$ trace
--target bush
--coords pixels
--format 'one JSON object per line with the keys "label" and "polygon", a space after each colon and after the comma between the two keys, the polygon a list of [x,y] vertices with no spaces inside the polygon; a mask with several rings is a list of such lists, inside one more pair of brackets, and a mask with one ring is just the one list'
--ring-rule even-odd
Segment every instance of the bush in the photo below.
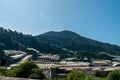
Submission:
{"label": "bush", "polygon": [[82,71],[78,70],[77,71],[73,71],[73,72],[68,74],[67,79],[68,80],[84,80],[85,76],[85,75]]}
{"label": "bush", "polygon": [[14,77],[28,78],[42,79],[45,78],[44,74],[42,73],[42,69],[40,69],[34,62],[28,61],[30,62],[26,62],[21,64],[17,67],[15,67],[7,71],[7,76]]}
{"label": "bush", "polygon": [[44,74],[42,73],[42,69],[37,69],[33,72],[35,73],[30,74],[29,78],[34,79],[42,79],[46,78]]}
{"label": "bush", "polygon": [[100,80],[100,79],[92,75],[87,75],[84,80]]}
{"label": "bush", "polygon": [[107,80],[104,78],[99,78],[93,75],[90,75],[86,74],[83,72],[79,70],[75,70],[77,71],[74,71],[68,74],[66,78],[60,79],[63,80]]}
{"label": "bush", "polygon": [[120,71],[114,71],[108,74],[110,75],[107,76],[107,80],[120,80]]}
{"label": "bush", "polygon": [[12,77],[20,77],[25,74],[21,73],[22,72],[20,68],[21,67],[15,67],[13,68],[12,68],[8,70],[7,69],[7,74],[6,72],[7,76]]}
{"label": "bush", "polygon": [[6,71],[8,71],[4,68],[0,68],[0,76],[5,76],[6,75]]}

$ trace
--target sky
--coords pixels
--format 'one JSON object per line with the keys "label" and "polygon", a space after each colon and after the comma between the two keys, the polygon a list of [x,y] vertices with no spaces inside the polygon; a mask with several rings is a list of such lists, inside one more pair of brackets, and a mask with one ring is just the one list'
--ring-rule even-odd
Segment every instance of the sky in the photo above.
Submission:
{"label": "sky", "polygon": [[56,31],[69,30],[77,33],[82,36],[96,40],[103,42],[108,43],[119,45],[120,45],[120,36],[119,38],[120,32],[120,0],[0,0],[0,27],[3,27],[7,29],[18,30],[16,31],[22,32],[28,34],[37,35],[50,31]]}

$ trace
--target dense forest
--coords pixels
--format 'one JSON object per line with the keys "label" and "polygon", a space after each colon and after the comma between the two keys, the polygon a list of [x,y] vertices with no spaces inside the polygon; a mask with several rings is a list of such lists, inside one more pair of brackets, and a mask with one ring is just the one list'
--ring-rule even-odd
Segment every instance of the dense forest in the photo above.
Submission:
{"label": "dense forest", "polygon": [[26,48],[31,47],[29,48],[34,48],[43,53],[59,54],[62,58],[71,57],[77,57],[80,61],[81,57],[85,57],[87,56],[91,58],[106,59],[112,59],[112,57],[108,56],[109,54],[114,55],[120,55],[120,47],[116,45],[112,45],[107,43],[103,43],[98,41],[83,37],[73,32],[69,31],[55,32],[51,31],[37,36],[27,35],[29,34],[24,34],[21,32],[13,31],[9,29],[5,29],[1,27],[0,30],[0,59],[5,58],[1,56],[5,55],[3,54],[3,50],[19,50],[26,51]]}
{"label": "dense forest", "polygon": [[66,31],[57,32],[53,32],[53,31],[45,33],[46,34],[42,34],[37,36],[36,37],[45,41],[51,44],[52,45],[59,47],[68,49],[73,51],[77,51],[81,50],[84,51],[82,50],[87,51],[85,50],[92,52],[90,51],[97,52],[107,52],[111,54],[118,55],[120,55],[120,46],[108,44],[109,43],[103,43],[98,41],[83,37],[71,31],[68,31],[64,30]]}
{"label": "dense forest", "polygon": [[34,48],[43,53],[48,53],[57,54],[68,53],[68,52],[63,50],[60,48],[52,46],[48,43],[42,40],[38,39],[35,37],[31,35],[20,33],[22,32],[13,31],[9,29],[8,30],[1,27],[0,30],[0,59],[4,58],[2,57],[3,53],[3,50],[19,50],[26,51],[26,49],[27,47]]}

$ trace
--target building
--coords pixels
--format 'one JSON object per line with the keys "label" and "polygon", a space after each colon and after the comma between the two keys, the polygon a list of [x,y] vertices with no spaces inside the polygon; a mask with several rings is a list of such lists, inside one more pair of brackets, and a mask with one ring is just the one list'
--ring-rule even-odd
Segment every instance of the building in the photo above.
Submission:
{"label": "building", "polygon": [[40,63],[50,63],[59,62],[60,58],[58,55],[54,55],[49,54],[45,55],[39,56],[38,57],[36,61]]}
{"label": "building", "polygon": [[111,61],[109,60],[95,60],[97,61],[93,61],[92,64],[94,66],[108,66],[112,65]]}
{"label": "building", "polygon": [[79,62],[67,61],[61,61],[60,63],[61,65],[72,66],[77,66],[86,67],[90,65],[90,63],[88,62]]}

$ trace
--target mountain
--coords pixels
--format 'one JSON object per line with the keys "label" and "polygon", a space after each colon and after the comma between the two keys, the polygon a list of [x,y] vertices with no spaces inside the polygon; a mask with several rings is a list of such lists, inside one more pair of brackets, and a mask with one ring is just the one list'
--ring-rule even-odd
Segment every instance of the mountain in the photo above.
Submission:
{"label": "mountain", "polygon": [[2,51],[3,50],[19,50],[26,51],[26,48],[31,47],[29,48],[34,48],[38,50],[43,53],[48,53],[59,54],[64,52],[65,53],[67,52],[57,47],[53,46],[52,46],[48,43],[44,41],[40,40],[42,39],[37,39],[37,38],[31,35],[20,33],[22,32],[13,31],[9,29],[8,30],[1,27],[0,30],[0,59],[2,59],[2,54],[3,56]]}
{"label": "mountain", "polygon": [[5,58],[4,57],[3,50],[17,50],[26,51],[26,48],[32,48],[36,49],[41,52],[43,53],[58,54],[62,59],[70,57],[77,57],[78,60],[80,60],[84,59],[84,57],[97,59],[112,59],[111,55],[120,55],[120,48],[119,46],[106,43],[104,43],[81,36],[74,32],[70,31],[66,31],[56,32],[52,31],[36,36],[34,36],[26,34],[20,33],[22,32],[13,31],[9,29],[0,28],[0,60]]}
{"label": "mountain", "polygon": [[103,43],[98,41],[83,37],[74,32],[65,30],[66,31],[56,32],[52,31],[36,36],[38,39],[48,42],[50,45],[55,46],[61,48],[63,48],[74,51],[82,51],[97,52],[95,53],[102,52],[106,52],[113,55],[120,55],[120,46],[110,44],[106,43]]}

